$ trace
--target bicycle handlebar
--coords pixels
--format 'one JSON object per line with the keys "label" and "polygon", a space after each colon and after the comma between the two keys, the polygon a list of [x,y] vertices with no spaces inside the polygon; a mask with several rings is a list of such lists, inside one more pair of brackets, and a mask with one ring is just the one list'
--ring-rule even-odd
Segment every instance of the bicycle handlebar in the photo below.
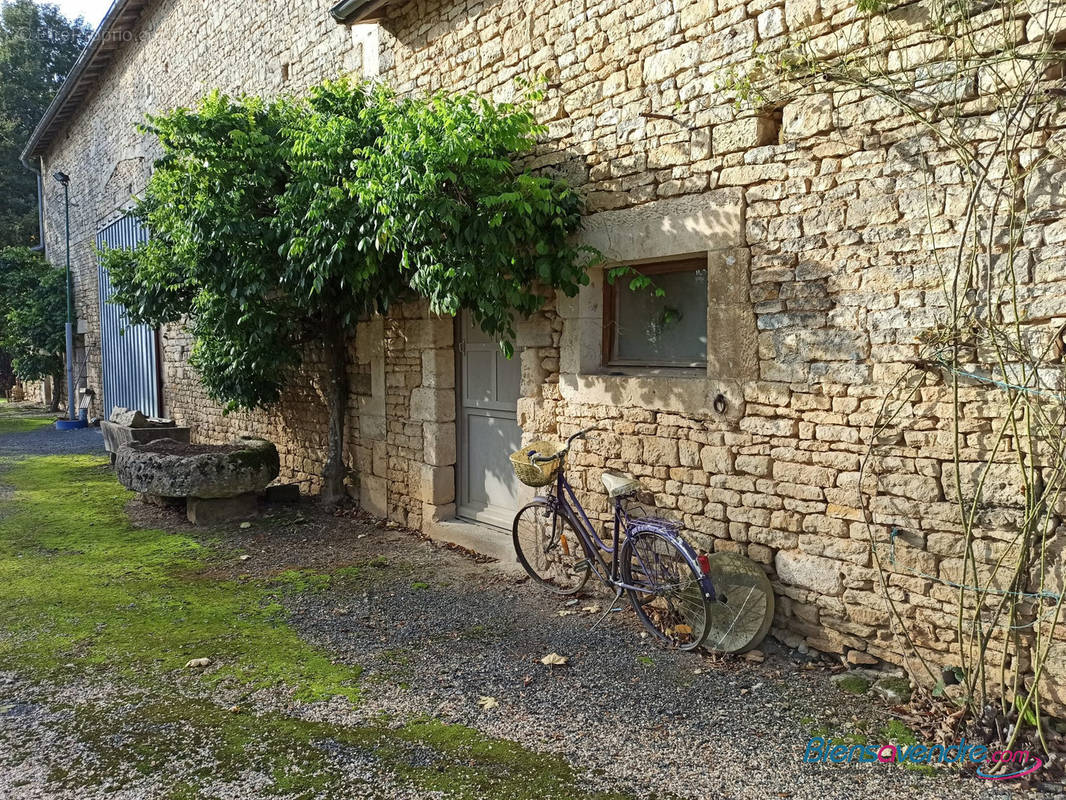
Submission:
{"label": "bicycle handlebar", "polygon": [[568,450],[573,441],[579,438],[584,438],[588,433],[600,430],[599,425],[595,425],[579,431],[568,438],[564,449]]}
{"label": "bicycle handlebar", "polygon": [[565,445],[562,449],[551,455],[547,456],[531,455],[530,458],[531,463],[545,463],[560,458],[568,453],[573,442],[580,438],[584,438],[588,433],[602,429],[597,425],[579,431],[568,438]]}

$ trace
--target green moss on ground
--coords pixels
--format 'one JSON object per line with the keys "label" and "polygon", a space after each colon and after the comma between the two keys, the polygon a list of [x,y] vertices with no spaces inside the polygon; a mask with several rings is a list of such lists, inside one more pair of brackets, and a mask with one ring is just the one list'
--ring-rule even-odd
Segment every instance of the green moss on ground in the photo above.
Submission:
{"label": "green moss on ground", "polygon": [[[575,787],[575,773],[561,756],[537,754],[509,741],[487,739],[471,728],[422,718],[391,729],[384,724],[347,727],[298,719],[271,712],[259,716],[242,709],[237,714],[202,701],[174,704],[146,698],[133,707],[81,706],[70,709],[69,725],[89,747],[81,761],[67,766],[63,781],[94,785],[105,780],[111,785],[128,785],[149,774],[166,776],[170,800],[197,797],[196,786],[208,781],[239,781],[248,770],[272,777],[271,793],[297,798],[340,796],[345,788],[377,789],[386,797],[389,789],[378,781],[382,771],[395,776],[396,782],[424,793],[439,792],[450,798],[564,798],[576,800],[606,800],[613,796],[586,793]],[[190,751],[201,754],[193,765],[183,760]]]}
{"label": "green moss on ground", "polygon": [[287,590],[298,593],[320,593],[325,591],[331,586],[333,579],[331,575],[310,570],[303,570],[292,569],[281,572],[273,581]]}
{"label": "green moss on ground", "polygon": [[850,675],[846,675],[834,681],[835,685],[840,689],[845,692],[858,695],[866,694],[871,686],[871,681],[861,676]]}
{"label": "green moss on ground", "polygon": [[905,703],[910,701],[912,693],[910,680],[906,678],[888,676],[880,679],[875,683],[874,688],[875,692],[881,695],[888,701]]}
{"label": "green moss on ground", "polygon": [[[288,624],[277,591],[325,591],[337,583],[360,581],[389,564],[383,559],[339,570],[331,576],[295,569],[266,580],[219,580],[209,577],[208,567],[227,554],[186,535],[133,528],[123,512],[128,497],[102,459],[86,456],[28,458],[6,466],[0,481],[15,488],[14,497],[0,501],[0,659],[6,668],[62,683],[65,677],[101,675],[112,681],[124,677],[128,688],[121,700],[64,707],[56,722],[86,747],[73,761],[53,764],[51,777],[66,789],[101,787],[110,791],[148,778],[170,800],[193,800],[206,782],[244,783],[251,772],[271,777],[269,792],[291,798],[340,797],[346,787],[389,795],[381,775],[422,793],[457,798],[610,800],[611,796],[587,792],[564,757],[531,751],[514,742],[485,737],[473,729],[425,718],[397,726],[377,718],[362,727],[307,721],[276,712],[255,714],[251,708],[226,709],[206,699],[180,693],[173,677],[196,674],[208,687],[223,680],[252,689],[277,685],[306,700],[335,695],[356,699],[359,669],[333,664],[327,654],[305,643]],[[210,657],[215,663],[203,673],[182,670],[187,659]],[[396,650],[388,659],[399,672],[410,668],[410,654]]]}
{"label": "green moss on ground", "polygon": [[882,737],[884,741],[906,745],[913,745],[918,743],[917,737],[913,730],[900,721],[894,719],[889,721],[880,731]]}
{"label": "green moss on ground", "polygon": [[208,657],[215,663],[202,678],[211,683],[230,678],[252,689],[284,683],[295,689],[298,698],[313,699],[339,694],[355,699],[358,669],[333,664],[327,655],[304,642],[286,623],[281,607],[267,602],[268,585],[257,581],[219,581],[198,576],[215,554],[189,536],[132,528],[123,510],[128,497],[103,461],[93,456],[32,458],[15,463],[2,479],[15,488],[15,498],[4,503],[0,521],[0,630],[0,661],[48,678],[73,668],[80,673],[104,668],[149,682],[183,666],[191,658]]}

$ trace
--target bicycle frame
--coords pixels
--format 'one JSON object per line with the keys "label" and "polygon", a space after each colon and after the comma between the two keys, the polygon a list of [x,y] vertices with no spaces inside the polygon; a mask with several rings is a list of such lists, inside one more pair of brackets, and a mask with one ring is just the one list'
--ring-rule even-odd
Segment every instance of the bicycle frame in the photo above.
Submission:
{"label": "bicycle frame", "polygon": [[[553,526],[557,524],[559,514],[565,515],[579,537],[590,567],[603,583],[617,590],[646,591],[646,586],[628,584],[621,579],[620,572],[619,548],[623,526],[627,540],[636,532],[648,530],[656,531],[672,538],[677,536],[674,528],[665,526],[659,520],[648,520],[638,523],[626,513],[619,498],[614,498],[613,529],[610,546],[599,535],[565,476],[565,463],[559,468],[555,483],[554,492],[544,497],[553,513]],[[704,576],[700,582],[703,590],[708,597],[714,598],[714,590],[708,577]],[[604,557],[604,552],[612,557],[609,565]],[[693,558],[692,567],[698,571],[698,565]]]}

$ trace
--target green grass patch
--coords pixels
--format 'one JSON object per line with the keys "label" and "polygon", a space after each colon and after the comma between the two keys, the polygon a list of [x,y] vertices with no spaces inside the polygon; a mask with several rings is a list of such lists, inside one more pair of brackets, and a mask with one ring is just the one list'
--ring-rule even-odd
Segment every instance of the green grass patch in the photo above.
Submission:
{"label": "green grass patch", "polygon": [[25,433],[54,425],[54,418],[43,419],[34,417],[26,417],[4,414],[0,416],[0,435]]}
{"label": "green grass patch", "polygon": [[[149,685],[192,658],[207,657],[216,663],[201,678],[210,682],[232,679],[253,689],[281,684],[293,687],[301,700],[340,694],[355,700],[358,669],[330,663],[329,656],[305,643],[286,622],[283,607],[269,600],[271,586],[267,582],[219,580],[200,577],[217,553],[188,536],[131,527],[123,510],[129,496],[100,458],[89,456],[33,458],[15,463],[1,478],[16,489],[14,498],[0,505],[0,661],[46,678],[74,667],[79,672],[118,671]],[[318,586],[317,578],[298,575],[291,580]]]}

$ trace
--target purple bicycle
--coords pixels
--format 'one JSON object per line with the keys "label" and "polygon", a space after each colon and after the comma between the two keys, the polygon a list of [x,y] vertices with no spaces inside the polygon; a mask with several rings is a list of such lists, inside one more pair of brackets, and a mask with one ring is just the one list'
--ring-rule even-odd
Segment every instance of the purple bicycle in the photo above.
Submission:
{"label": "purple bicycle", "polygon": [[565,460],[573,442],[598,429],[594,426],[572,435],[563,446],[543,441],[533,442],[511,456],[517,477],[529,486],[554,486],[551,490],[520,509],[513,522],[513,540],[517,558],[529,576],[557,594],[570,595],[579,592],[592,574],[615,591],[614,602],[626,593],[640,621],[661,642],[687,651],[701,645],[713,626],[716,596],[706,556],[698,555],[680,535],[680,524],[660,517],[630,515],[624,502],[643,489],[635,478],[607,471],[601,478],[614,507],[613,533],[608,543],[599,536],[565,476]]}

